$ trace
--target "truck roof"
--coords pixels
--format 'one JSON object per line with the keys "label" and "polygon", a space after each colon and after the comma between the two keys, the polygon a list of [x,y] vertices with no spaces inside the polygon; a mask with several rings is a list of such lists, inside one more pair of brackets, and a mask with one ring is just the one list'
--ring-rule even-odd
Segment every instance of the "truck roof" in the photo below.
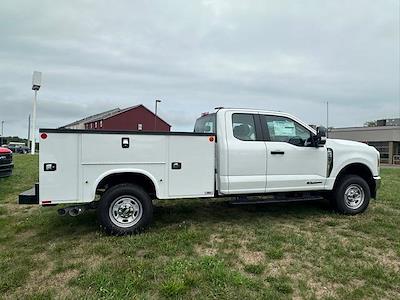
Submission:
{"label": "truck roof", "polygon": [[285,112],[280,111],[266,110],[260,109],[248,108],[220,107],[216,107],[216,112],[223,111],[242,111],[248,113],[254,113],[271,114],[280,116],[289,117],[293,119],[297,122],[304,126],[315,134],[316,130],[310,126],[309,125],[293,115]]}
{"label": "truck roof", "polygon": [[249,108],[237,107],[217,107],[214,109],[218,111],[221,110],[232,110],[249,111],[254,112],[271,113],[276,113],[289,114],[281,111],[278,111],[262,109]]}

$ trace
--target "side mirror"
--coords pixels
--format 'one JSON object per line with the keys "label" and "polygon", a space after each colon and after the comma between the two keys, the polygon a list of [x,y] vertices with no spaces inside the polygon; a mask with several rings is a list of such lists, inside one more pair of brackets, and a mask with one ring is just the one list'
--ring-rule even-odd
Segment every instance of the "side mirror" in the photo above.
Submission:
{"label": "side mirror", "polygon": [[317,133],[314,137],[314,146],[317,147],[321,147],[325,145],[326,141],[326,128],[322,126],[318,126],[320,127],[317,127]]}
{"label": "side mirror", "polygon": [[296,146],[303,146],[305,145],[304,140],[299,137],[293,137],[289,139],[288,142],[289,143]]}
{"label": "side mirror", "polygon": [[326,135],[327,131],[325,127],[321,126],[318,126],[317,129],[317,135],[322,137],[326,137]]}

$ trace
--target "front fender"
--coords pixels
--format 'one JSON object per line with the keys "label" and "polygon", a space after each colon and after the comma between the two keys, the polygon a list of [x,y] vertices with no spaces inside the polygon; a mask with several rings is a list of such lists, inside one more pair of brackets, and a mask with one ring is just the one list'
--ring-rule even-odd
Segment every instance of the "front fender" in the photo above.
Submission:
{"label": "front fender", "polygon": [[377,175],[375,171],[374,162],[367,156],[359,155],[361,156],[355,156],[343,158],[342,159],[338,158],[336,158],[336,160],[334,155],[334,165],[330,176],[327,178],[326,187],[327,190],[332,190],[334,186],[337,177],[342,170],[348,166],[352,164],[361,164],[366,166],[370,170],[372,175]]}

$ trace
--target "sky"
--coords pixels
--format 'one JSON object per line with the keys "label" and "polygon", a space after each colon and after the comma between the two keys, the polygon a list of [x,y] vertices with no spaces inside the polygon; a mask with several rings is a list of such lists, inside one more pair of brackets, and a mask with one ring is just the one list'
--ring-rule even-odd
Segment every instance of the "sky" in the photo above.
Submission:
{"label": "sky", "polygon": [[213,111],[214,107],[246,107],[289,112],[310,124],[326,124],[326,102],[329,101],[329,126],[362,126],[366,120],[400,117],[400,66],[399,55],[400,0],[359,0],[245,1],[241,0],[165,1],[41,1],[2,0],[0,10],[0,120],[4,120],[4,135],[27,136],[28,116],[32,110],[33,92],[31,88],[32,71],[37,70],[43,72],[43,81],[38,100],[38,127],[47,128],[58,127],[89,115],[117,107],[123,108],[141,103],[154,111],[154,99],[161,99],[159,115],[172,125],[172,130],[191,131],[195,120],[202,112]]}

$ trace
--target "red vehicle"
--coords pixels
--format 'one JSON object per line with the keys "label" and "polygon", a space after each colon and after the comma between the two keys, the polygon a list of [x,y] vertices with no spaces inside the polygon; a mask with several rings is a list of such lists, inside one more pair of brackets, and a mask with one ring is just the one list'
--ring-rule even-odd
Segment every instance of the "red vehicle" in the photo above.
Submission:
{"label": "red vehicle", "polygon": [[14,165],[12,159],[12,151],[6,148],[4,148],[0,147],[0,177],[6,177],[11,175]]}

